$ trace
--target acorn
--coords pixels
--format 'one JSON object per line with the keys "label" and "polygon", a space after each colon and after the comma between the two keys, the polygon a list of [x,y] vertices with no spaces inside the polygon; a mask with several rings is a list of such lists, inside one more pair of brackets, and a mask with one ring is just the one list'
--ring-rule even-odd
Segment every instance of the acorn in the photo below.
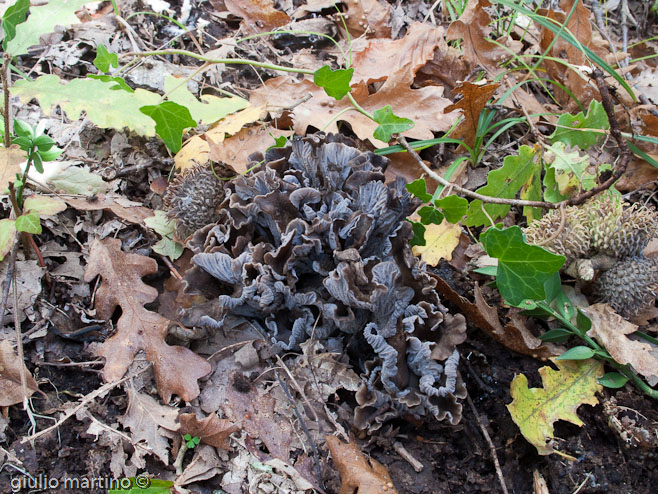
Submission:
{"label": "acorn", "polygon": [[622,258],[609,269],[600,273],[596,282],[595,288],[601,302],[607,303],[619,314],[627,319],[635,316],[642,311],[652,306],[658,293],[658,260],[641,256]]}
{"label": "acorn", "polygon": [[183,240],[199,229],[216,221],[219,204],[225,199],[224,182],[208,165],[199,165],[183,170],[168,186],[163,199],[167,215],[170,219],[175,221],[175,232],[177,237]]}

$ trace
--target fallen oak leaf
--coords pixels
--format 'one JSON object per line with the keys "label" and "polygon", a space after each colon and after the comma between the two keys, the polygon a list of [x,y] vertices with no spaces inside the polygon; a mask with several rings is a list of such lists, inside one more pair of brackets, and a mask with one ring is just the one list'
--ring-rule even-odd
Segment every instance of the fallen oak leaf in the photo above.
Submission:
{"label": "fallen oak leaf", "polygon": [[180,431],[181,434],[189,434],[193,437],[199,437],[201,442],[225,450],[231,450],[228,440],[231,433],[239,431],[239,427],[228,419],[221,419],[214,413],[204,418],[200,419],[193,413],[179,413]]}
{"label": "fallen oak leaf", "polygon": [[89,259],[84,279],[89,282],[100,274],[103,280],[96,295],[96,307],[99,317],[109,319],[118,305],[123,311],[117,325],[117,333],[102,344],[98,354],[106,359],[103,375],[106,381],[116,381],[124,375],[138,351],[144,350],[148,361],[153,362],[156,384],[161,397],[166,404],[175,393],[188,402],[200,394],[197,380],[211,372],[210,364],[190,350],[180,346],[170,346],[164,342],[168,329],[174,322],[144,308],[144,305],[157,299],[157,290],[145,284],[141,278],[157,271],[157,261],[147,257],[122,252],[120,239],[108,238],[92,242]]}
{"label": "fallen oak leaf", "polygon": [[610,354],[617,362],[624,365],[630,364],[636,372],[648,378],[658,377],[658,360],[652,353],[652,347],[647,343],[632,340],[627,337],[638,329],[636,325],[629,322],[619,315],[608,304],[594,304],[582,310],[592,322],[592,326],[587,335],[596,339]]}
{"label": "fallen oak leaf", "polygon": [[273,0],[224,0],[225,7],[234,15],[243,19],[241,26],[242,30],[247,34],[270,31],[288,24],[291,20],[287,14],[274,8],[274,4]]}
{"label": "fallen oak leaf", "polygon": [[459,101],[445,108],[443,112],[447,113],[458,109],[462,111],[464,118],[457,127],[451,134],[451,137],[458,139],[463,138],[464,142],[469,148],[474,148],[480,115],[486,104],[499,86],[499,83],[477,84],[465,82],[453,89],[453,93],[460,93],[463,97]]}
{"label": "fallen oak leaf", "polygon": [[365,456],[354,442],[344,443],[335,436],[326,436],[325,440],[341,478],[341,485],[340,494],[380,494],[384,492],[388,494],[398,494],[396,490],[386,467],[375,460]]}

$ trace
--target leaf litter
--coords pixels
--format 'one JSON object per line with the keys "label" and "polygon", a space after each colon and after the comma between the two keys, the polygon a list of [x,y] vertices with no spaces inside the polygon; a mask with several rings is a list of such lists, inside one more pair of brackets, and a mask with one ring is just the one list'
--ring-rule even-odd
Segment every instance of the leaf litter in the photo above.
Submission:
{"label": "leaf litter", "polygon": [[[488,488],[495,481],[488,458],[462,457],[459,450],[479,453],[485,442],[466,441],[463,430],[396,420],[371,437],[351,437],[354,395],[363,379],[330,341],[309,339],[296,354],[277,358],[263,335],[234,321],[213,334],[186,327],[178,309],[192,307],[204,301],[185,293],[178,279],[190,266],[185,254],[174,264],[173,250],[155,246],[168,234],[150,221],[162,200],[147,184],[168,174],[170,167],[185,168],[215,160],[230,162],[239,174],[258,164],[250,156],[267,151],[276,138],[324,130],[357,136],[363,149],[383,148],[387,143],[372,137],[377,125],[350,108],[347,98],[332,100],[307,77],[278,76],[265,70],[262,83],[251,72],[226,65],[212,72],[232,95],[196,91],[206,83],[200,76],[167,96],[170,101],[188,104],[197,123],[216,124],[192,133],[172,159],[163,146],[141,138],[109,151],[109,140],[127,128],[144,136],[153,135],[155,124],[138,111],[141,106],[158,104],[162,88],[170,94],[176,82],[167,73],[193,74],[196,69],[188,58],[175,57],[172,62],[142,68],[150,87],[119,96],[114,83],[52,74],[38,66],[33,81],[16,81],[12,89],[21,110],[48,113],[57,104],[73,124],[84,114],[93,127],[105,129],[92,138],[81,125],[77,131],[81,144],[70,156],[91,165],[91,172],[75,165],[43,184],[60,193],[71,208],[44,222],[42,249],[54,287],[36,261],[18,260],[19,304],[14,309],[10,296],[0,341],[6,363],[19,360],[7,344],[16,340],[9,324],[15,310],[30,334],[26,342],[29,392],[39,389],[29,370],[44,371],[61,354],[60,332],[42,330],[60,319],[43,320],[43,300],[73,305],[79,321],[72,331],[106,324],[102,343],[84,340],[84,348],[73,353],[79,362],[103,357],[102,377],[120,388],[101,404],[96,377],[87,386],[59,377],[61,385],[79,387],[88,397],[77,402],[81,443],[66,443],[81,451],[102,446],[105,471],[132,477],[141,471],[193,488],[219,480],[225,492],[323,492],[353,492],[472,492]],[[470,1],[459,20],[443,8],[430,13],[428,5],[394,5],[378,0],[338,3],[353,41],[351,47],[344,43],[347,34],[332,2],[312,1],[301,4],[255,0],[244,2],[212,2],[195,12],[207,31],[197,33],[208,54],[215,46],[205,34],[228,40],[285,26],[292,20],[318,15],[337,27],[342,48],[350,49],[355,73],[350,83],[355,100],[370,113],[390,105],[397,115],[415,121],[405,136],[425,140],[440,136],[465,117],[451,135],[472,144],[479,116],[493,95],[495,101],[507,87],[475,86],[469,72],[481,66],[488,80],[504,71],[500,63],[512,53],[536,53],[533,38],[544,51],[556,37],[538,24],[510,26],[511,36],[495,38],[497,17],[487,0]],[[445,271],[450,255],[477,262],[463,253],[461,229],[453,225],[449,243],[442,240],[421,256],[440,274],[437,288],[451,312],[462,311],[472,325],[467,342],[458,347],[471,358],[459,367],[481,414],[486,414],[495,443],[506,450],[505,475],[518,491],[528,491],[532,476],[518,466],[522,442],[511,431],[511,419],[501,407],[512,399],[507,389],[515,372],[533,376],[537,363],[563,353],[564,347],[541,340],[536,320],[506,305],[471,271]],[[58,33],[60,47],[42,54],[58,68],[71,68],[89,49],[84,37],[103,39],[114,53],[130,49],[146,32],[137,25],[119,33],[113,23],[93,24],[88,16],[107,20],[112,13],[88,11],[74,15],[76,5],[53,1],[47,6],[59,9],[52,21],[66,27],[82,19],[73,32],[79,39],[68,40]],[[656,352],[650,344],[631,335],[638,329],[604,306],[590,306],[591,334],[618,360],[648,377],[656,377]],[[549,76],[587,104],[597,93],[595,85],[587,84],[582,54],[559,39],[548,50],[550,56],[567,60],[571,67],[546,59],[542,63]],[[293,64],[301,49],[279,50],[265,37],[234,44],[216,57],[238,56]],[[571,405],[524,435],[543,453],[552,451],[553,418],[580,421],[573,413],[579,403],[595,403],[591,393],[577,395],[573,388]],[[610,51],[591,28],[595,16],[579,1],[567,26],[581,43],[610,61]],[[36,6],[9,47],[27,55],[53,30],[49,23],[35,23],[45,10]],[[502,103],[512,112],[538,113],[556,108],[543,92],[527,84]],[[0,367],[0,383],[7,383],[16,404],[0,420],[0,441],[22,439],[6,425],[15,425],[22,398],[14,364]],[[612,429],[624,444],[643,444],[639,418],[603,402]],[[656,169],[638,157],[624,181],[628,192],[655,179]],[[583,476],[577,466],[566,469],[548,456],[531,460],[558,492],[561,485],[549,470]],[[643,135],[658,136],[650,105],[631,107],[632,123]],[[304,50],[304,60],[311,69],[327,61],[344,63],[334,45]],[[498,153],[494,146],[460,181],[467,184],[478,167],[494,170],[517,148]],[[655,68],[640,59],[628,70],[638,78],[636,89],[653,98],[649,76]],[[569,453],[582,448],[585,434],[558,427],[559,449]],[[585,446],[610,464],[621,461],[590,426],[587,433],[593,437]],[[487,186],[524,194],[530,179],[524,175],[511,185],[493,175]],[[410,182],[422,173],[404,163],[406,158],[394,159],[386,174],[388,182],[401,170]],[[460,152],[452,148],[422,155],[436,169]],[[177,462],[183,432],[200,438],[201,444]],[[392,447],[396,441],[427,468],[418,474]],[[166,22],[143,16],[161,41],[168,40]],[[636,396],[629,402],[656,421],[655,406]],[[563,0],[559,10],[540,11],[554,19],[565,19],[574,2]],[[555,114],[531,118],[548,136]],[[99,181],[107,164],[113,168],[114,183]],[[558,88],[554,91],[558,102],[573,106],[573,101]],[[513,223],[513,213],[502,207],[496,219]],[[74,74],[95,71],[83,57]],[[638,148],[655,157],[655,144],[637,142]],[[17,448],[3,445],[0,457],[14,458]],[[594,414],[585,407],[580,411],[587,428]],[[569,364],[560,364],[560,380],[571,374]],[[536,162],[527,161],[524,173],[536,174]],[[595,468],[596,479],[612,480],[603,470]],[[5,166],[7,183],[19,171]],[[92,300],[75,295],[83,284]],[[83,471],[91,461],[82,454],[78,462]],[[195,51],[194,42],[183,37],[182,44]],[[40,451],[40,472],[49,453]],[[569,192],[573,175],[559,190]],[[509,73],[512,86],[522,80]],[[135,388],[124,379],[144,384]],[[37,449],[49,438],[37,439]]]}

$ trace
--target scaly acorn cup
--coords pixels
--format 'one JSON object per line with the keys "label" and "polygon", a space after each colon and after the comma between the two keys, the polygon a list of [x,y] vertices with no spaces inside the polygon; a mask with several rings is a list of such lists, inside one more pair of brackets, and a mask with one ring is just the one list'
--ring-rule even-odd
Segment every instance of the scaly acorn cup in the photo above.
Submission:
{"label": "scaly acorn cup", "polygon": [[596,290],[601,301],[611,306],[617,313],[626,318],[632,318],[643,310],[648,308],[653,304],[658,293],[658,261],[641,256],[637,256],[621,259],[609,269],[600,273],[596,282]]}

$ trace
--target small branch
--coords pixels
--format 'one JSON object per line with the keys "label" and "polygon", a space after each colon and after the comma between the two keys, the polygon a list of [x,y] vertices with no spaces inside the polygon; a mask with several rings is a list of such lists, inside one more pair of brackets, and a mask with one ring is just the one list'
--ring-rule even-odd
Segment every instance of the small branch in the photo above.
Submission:
{"label": "small branch", "polygon": [[484,425],[481,420],[472,400],[470,394],[467,393],[466,397],[469,405],[473,413],[483,435],[486,441],[489,446],[491,455],[493,460],[496,472],[504,494],[508,494],[508,492],[504,477],[498,460],[495,447]]}
{"label": "small branch", "polygon": [[3,53],[3,63],[0,77],[2,80],[4,100],[4,109],[3,113],[5,133],[4,134],[4,144],[5,148],[9,148],[11,144],[11,112],[10,97],[11,75],[10,71],[11,63],[11,55],[7,53]]}
{"label": "small branch", "polygon": [[399,441],[395,441],[393,445],[394,450],[405,460],[409,463],[416,472],[419,473],[424,469],[424,465],[410,454],[406,449]]}

